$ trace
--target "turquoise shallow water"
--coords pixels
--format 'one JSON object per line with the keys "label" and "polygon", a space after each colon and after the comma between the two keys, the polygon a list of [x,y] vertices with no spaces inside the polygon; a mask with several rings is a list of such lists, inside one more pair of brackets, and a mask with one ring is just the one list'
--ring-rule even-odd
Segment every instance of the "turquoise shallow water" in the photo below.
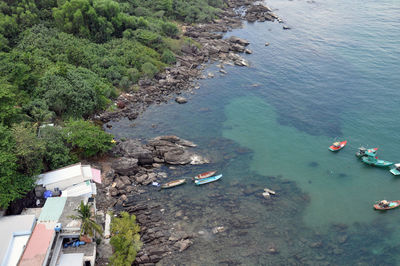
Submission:
{"label": "turquoise shallow water", "polygon": [[[229,33],[249,40],[253,54],[246,56],[251,64],[251,68],[226,67],[228,75],[200,81],[201,88],[186,95],[190,103],[183,105],[172,103],[152,107],[135,121],[122,120],[113,124],[112,132],[119,137],[150,137],[163,134],[174,134],[198,143],[199,151],[209,156],[213,162],[209,167],[221,170],[224,174],[223,180],[206,188],[181,187],[174,201],[167,192],[156,197],[162,201],[168,198],[172,217],[174,211],[187,208],[188,219],[182,226],[194,232],[222,224],[246,223],[245,217],[252,217],[248,228],[233,227],[222,235],[201,238],[194,247],[171,261],[197,265],[225,263],[229,264],[266,265],[288,264],[385,265],[400,264],[399,257],[395,255],[400,237],[398,226],[400,213],[397,209],[383,214],[372,210],[372,204],[379,199],[400,199],[400,178],[393,177],[387,170],[370,167],[361,163],[354,155],[359,146],[379,147],[378,158],[400,162],[400,126],[398,117],[400,109],[400,3],[396,1],[294,1],[272,0],[267,3],[292,29],[288,31],[282,30],[282,23],[254,23]],[[276,189],[281,196],[272,203],[264,202],[260,195],[264,186]],[[333,153],[327,149],[335,138],[345,138],[350,142],[341,152]],[[172,171],[170,175],[192,175],[208,167],[185,167],[182,171]],[[267,255],[270,245],[278,246],[279,254]],[[218,73],[216,66],[212,65],[205,71]]]}

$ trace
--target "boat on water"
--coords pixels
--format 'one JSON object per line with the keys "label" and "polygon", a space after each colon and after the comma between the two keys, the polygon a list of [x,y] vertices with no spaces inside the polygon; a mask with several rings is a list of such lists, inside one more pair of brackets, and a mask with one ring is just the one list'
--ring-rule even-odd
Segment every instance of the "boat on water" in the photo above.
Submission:
{"label": "boat on water", "polygon": [[396,208],[400,206],[400,200],[392,201],[382,200],[375,204],[374,205],[374,209],[379,210],[387,210]]}
{"label": "boat on water", "polygon": [[375,156],[378,149],[379,148],[374,148],[368,149],[364,147],[360,147],[358,151],[357,151],[355,155],[357,156],[355,157],[361,158],[361,157],[370,155]]}
{"label": "boat on water", "polygon": [[388,161],[384,160],[380,160],[376,157],[372,156],[365,156],[361,158],[363,162],[369,165],[380,167],[388,167],[394,164],[393,162]]}
{"label": "boat on water", "polygon": [[217,172],[215,171],[207,171],[209,172],[205,172],[195,176],[194,179],[195,180],[197,180],[207,178],[212,176]]}
{"label": "boat on water", "polygon": [[166,183],[162,185],[161,184],[161,188],[163,188],[163,189],[175,187],[183,184],[186,183],[186,179],[180,179],[172,181]]}
{"label": "boat on water", "polygon": [[339,142],[339,141],[333,143],[329,148],[329,150],[334,151],[338,151],[342,149],[347,144],[347,140],[343,141]]}
{"label": "boat on water", "polygon": [[390,170],[390,171],[392,174],[398,176],[396,175],[400,175],[400,163],[399,163],[392,165],[392,166]]}
{"label": "boat on water", "polygon": [[212,176],[210,177],[197,180],[194,181],[196,185],[201,185],[217,181],[218,180],[222,177],[222,174],[214,176]]}

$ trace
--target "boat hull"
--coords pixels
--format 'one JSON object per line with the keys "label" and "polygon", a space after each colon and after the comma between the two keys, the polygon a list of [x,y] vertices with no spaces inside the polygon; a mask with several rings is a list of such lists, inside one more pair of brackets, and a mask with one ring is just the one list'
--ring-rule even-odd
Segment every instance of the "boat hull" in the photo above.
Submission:
{"label": "boat hull", "polygon": [[400,175],[400,171],[396,168],[391,169],[390,171],[392,174],[398,176],[396,175]]}
{"label": "boat hull", "polygon": [[209,171],[198,175],[194,177],[194,180],[198,180],[206,178],[213,176],[216,172],[217,171]]}
{"label": "boat hull", "polygon": [[198,180],[195,180],[195,184],[197,185],[201,185],[217,181],[218,180],[222,177],[222,174],[215,176],[213,176],[206,178]]}
{"label": "boat hull", "polygon": [[383,160],[371,160],[367,157],[362,157],[362,161],[367,164],[370,165],[378,167],[388,167],[394,164],[395,163]]}
{"label": "boat hull", "polygon": [[186,179],[177,179],[179,180],[175,180],[162,185],[161,188],[165,189],[175,187],[186,183]]}
{"label": "boat hull", "polygon": [[[366,152],[362,152],[359,150],[356,154],[355,153],[356,157],[360,158],[368,155],[369,154],[372,154],[374,157],[376,153],[378,149],[379,148],[371,148],[373,149],[368,149],[364,151]],[[367,154],[365,153],[369,153]]]}
{"label": "boat hull", "polygon": [[396,208],[400,206],[400,200],[396,200],[398,201],[390,201],[390,205],[387,207],[382,207],[378,204],[374,204],[374,209],[379,210],[388,210]]}
{"label": "boat hull", "polygon": [[342,149],[346,146],[347,142],[347,140],[340,142],[340,145],[339,146],[331,145],[329,148],[330,151],[338,151]]}

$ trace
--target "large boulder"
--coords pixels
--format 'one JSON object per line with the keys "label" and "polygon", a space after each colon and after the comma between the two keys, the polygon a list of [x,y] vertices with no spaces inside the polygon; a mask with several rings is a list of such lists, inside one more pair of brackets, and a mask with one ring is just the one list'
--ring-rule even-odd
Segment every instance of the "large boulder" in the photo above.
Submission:
{"label": "large boulder", "polygon": [[116,160],[112,163],[112,167],[115,171],[117,173],[121,175],[133,175],[137,173],[138,171],[138,159],[125,157],[122,157]]}
{"label": "large boulder", "polygon": [[249,41],[246,40],[235,36],[232,36],[227,40],[232,43],[241,45],[242,46],[246,46],[250,44]]}
{"label": "large boulder", "polygon": [[128,140],[120,143],[113,148],[113,153],[118,156],[128,157],[138,159],[138,163],[141,165],[148,165],[153,163],[153,159],[152,150],[148,147],[147,146],[142,144],[139,140],[130,139]]}
{"label": "large boulder", "polygon": [[164,159],[166,163],[171,164],[177,165],[180,164],[180,165],[189,164],[192,160],[192,154],[182,148],[174,148],[164,153]]}

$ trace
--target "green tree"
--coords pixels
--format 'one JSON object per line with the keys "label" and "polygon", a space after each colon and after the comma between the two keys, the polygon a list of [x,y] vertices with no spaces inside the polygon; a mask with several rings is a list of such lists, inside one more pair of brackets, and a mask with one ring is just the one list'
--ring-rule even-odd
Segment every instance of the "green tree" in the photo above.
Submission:
{"label": "green tree", "polygon": [[15,95],[12,91],[14,87],[7,82],[0,82],[0,123],[4,124],[9,125],[15,120],[18,110],[15,106]]}
{"label": "green tree", "polygon": [[82,200],[81,203],[79,207],[76,211],[78,212],[78,215],[74,215],[70,217],[74,219],[82,221],[81,222],[81,228],[80,235],[88,235],[92,237],[95,233],[102,234],[102,229],[100,225],[96,223],[94,215],[92,214],[91,205],[88,203],[84,204]]}
{"label": "green tree", "polygon": [[40,128],[40,136],[43,140],[45,144],[46,152],[44,156],[44,162],[48,169],[48,170],[52,170],[60,168],[78,162],[77,158],[71,155],[70,150],[68,146],[64,137],[62,128],[55,126],[48,126]]}
{"label": "green tree", "polygon": [[34,122],[35,124],[39,126],[44,122],[49,122],[55,117],[55,113],[49,110],[49,108],[45,100],[41,99],[33,99],[33,100],[24,106],[23,109],[24,113],[28,116],[30,121]]}
{"label": "green tree", "polygon": [[11,131],[6,127],[0,123],[0,192],[0,209],[6,209],[13,200],[20,198],[33,187],[34,182],[33,178],[29,177],[18,172],[18,159],[15,153],[16,149],[16,144]]}
{"label": "green tree", "polygon": [[42,171],[44,167],[43,163],[43,159],[45,152],[45,147],[44,143],[41,139],[37,137],[37,128],[33,125],[29,123],[24,122],[19,124],[14,124],[11,129],[13,136],[15,140],[15,150],[14,152],[18,160],[18,169],[21,173],[25,173],[29,176],[33,176],[37,175]]}
{"label": "green tree", "polygon": [[139,236],[140,228],[136,222],[136,218],[134,215],[130,215],[126,212],[121,212],[121,218],[113,218],[111,225],[111,230],[112,236],[110,242],[113,248],[114,253],[110,258],[111,265],[126,266],[130,266],[134,262],[137,253],[143,245],[140,239],[140,234]]}
{"label": "green tree", "polygon": [[64,128],[64,136],[69,144],[71,145],[73,150],[78,156],[88,158],[96,155],[101,154],[109,150],[113,146],[112,142],[113,136],[105,132],[99,127],[95,125],[90,121],[78,120],[71,120],[67,122]]}

